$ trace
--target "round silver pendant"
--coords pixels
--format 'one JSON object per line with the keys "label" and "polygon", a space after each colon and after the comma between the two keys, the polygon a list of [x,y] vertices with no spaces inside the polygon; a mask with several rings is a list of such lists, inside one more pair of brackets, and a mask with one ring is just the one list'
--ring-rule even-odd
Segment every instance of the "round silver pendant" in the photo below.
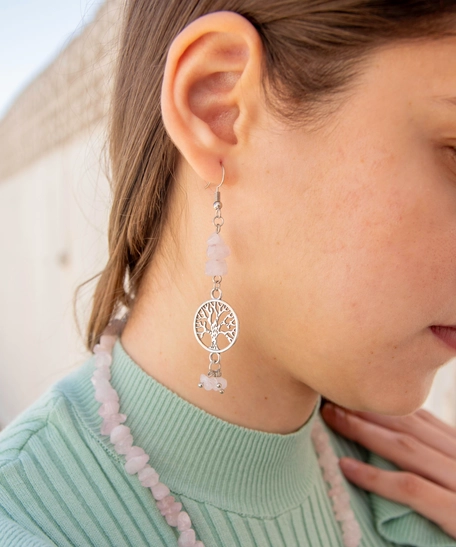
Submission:
{"label": "round silver pendant", "polygon": [[201,346],[210,352],[221,353],[229,349],[236,341],[238,334],[238,320],[235,312],[226,302],[219,299],[211,299],[203,303],[198,309],[195,314],[194,321],[194,334]]}

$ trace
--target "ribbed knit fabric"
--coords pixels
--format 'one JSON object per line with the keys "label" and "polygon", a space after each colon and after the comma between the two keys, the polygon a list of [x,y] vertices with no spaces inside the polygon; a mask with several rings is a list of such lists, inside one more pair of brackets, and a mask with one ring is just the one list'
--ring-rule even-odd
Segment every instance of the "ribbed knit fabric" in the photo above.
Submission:
{"label": "ribbed knit fabric", "polygon": [[[208,547],[343,547],[339,524],[335,519],[310,435],[314,420],[322,421],[337,455],[349,455],[387,469],[398,469],[393,464],[336,434],[320,419],[318,403],[307,422],[296,432],[283,435],[253,430],[224,421],[191,404],[148,375],[132,360],[118,339],[113,349],[112,382],[120,397],[121,412],[125,413],[135,441],[150,455],[150,463],[190,516],[198,538]],[[76,370],[57,383],[0,434],[0,545],[19,547],[99,547],[128,546],[177,547],[178,531],[167,524],[159,512],[150,491],[140,484],[137,476],[125,473],[122,457],[114,452],[108,438],[99,434],[101,420],[90,379],[94,369],[94,359],[92,355]],[[363,547],[402,545],[421,547],[456,547],[456,542],[434,524],[406,507],[361,490],[344,479],[344,483],[351,496],[351,505],[361,526]]]}

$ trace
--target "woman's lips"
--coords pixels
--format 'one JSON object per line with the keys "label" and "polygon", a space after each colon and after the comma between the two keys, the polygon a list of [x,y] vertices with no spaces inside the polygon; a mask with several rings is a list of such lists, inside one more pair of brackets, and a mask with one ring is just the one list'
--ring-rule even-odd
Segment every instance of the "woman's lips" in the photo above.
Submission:
{"label": "woman's lips", "polygon": [[456,351],[456,327],[434,326],[429,327],[435,335],[443,341],[450,347]]}

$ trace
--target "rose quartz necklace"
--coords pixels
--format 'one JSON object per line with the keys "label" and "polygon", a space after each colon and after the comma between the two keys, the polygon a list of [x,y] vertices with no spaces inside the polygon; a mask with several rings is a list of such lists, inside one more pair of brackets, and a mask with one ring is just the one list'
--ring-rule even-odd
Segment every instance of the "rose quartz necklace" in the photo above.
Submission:
{"label": "rose quartz necklace", "polygon": [[[159,475],[148,463],[150,458],[142,448],[133,444],[133,437],[129,427],[123,424],[127,419],[127,415],[119,413],[120,409],[119,396],[110,382],[111,377],[112,349],[125,324],[126,316],[113,320],[100,337],[100,343],[95,345],[93,349],[95,356],[95,371],[92,377],[92,382],[95,388],[95,398],[101,405],[98,412],[103,419],[100,431],[102,435],[108,435],[115,451],[125,457],[125,470],[129,475],[137,474],[140,483],[151,491],[158,508],[170,526],[176,527],[180,534],[178,540],[178,547],[204,547],[203,541],[196,540],[196,533],[191,527],[191,520],[187,512],[182,511],[182,503],[177,502],[167,486],[159,480]],[[340,522],[345,547],[359,547],[361,538],[360,527],[350,506],[350,498],[344,487],[341,473],[338,467],[338,459],[331,446],[329,438],[318,418],[314,424],[311,435],[318,457],[318,461],[323,473],[323,477],[331,486],[329,492],[336,520]]]}

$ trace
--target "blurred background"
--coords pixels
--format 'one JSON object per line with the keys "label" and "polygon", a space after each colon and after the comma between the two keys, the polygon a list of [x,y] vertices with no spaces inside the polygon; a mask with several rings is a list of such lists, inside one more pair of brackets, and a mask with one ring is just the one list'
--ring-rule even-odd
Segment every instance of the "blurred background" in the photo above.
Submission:
{"label": "blurred background", "polygon": [[[0,429],[6,425],[56,381],[81,364],[89,355],[78,332],[73,312],[73,297],[76,286],[102,270],[107,260],[107,226],[111,197],[106,175],[106,118],[117,46],[118,24],[124,0],[0,0],[0,261],[0,396]],[[429,396],[424,406],[448,423],[456,426],[456,358],[439,370]],[[81,289],[77,309],[81,329],[88,319],[94,283]]]}

